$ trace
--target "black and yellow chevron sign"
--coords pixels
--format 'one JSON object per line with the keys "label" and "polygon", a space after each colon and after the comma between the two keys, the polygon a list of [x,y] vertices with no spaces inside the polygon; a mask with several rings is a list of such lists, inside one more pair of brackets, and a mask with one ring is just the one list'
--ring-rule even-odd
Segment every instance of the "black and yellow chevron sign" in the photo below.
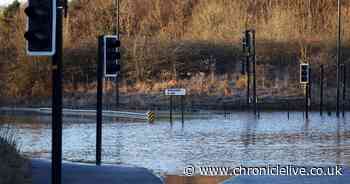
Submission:
{"label": "black and yellow chevron sign", "polygon": [[149,111],[147,114],[148,121],[151,123],[153,123],[155,121],[156,117],[156,116],[155,112]]}

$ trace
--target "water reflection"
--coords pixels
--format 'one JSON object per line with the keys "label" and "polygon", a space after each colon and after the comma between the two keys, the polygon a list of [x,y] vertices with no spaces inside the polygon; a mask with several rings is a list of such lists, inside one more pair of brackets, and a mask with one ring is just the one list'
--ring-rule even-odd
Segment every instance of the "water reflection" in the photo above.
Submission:
{"label": "water reflection", "polygon": [[336,159],[337,157],[336,161],[337,165],[340,165],[341,163],[341,140],[340,127],[340,123],[341,123],[338,118],[337,123],[337,130],[336,147],[337,145],[336,150]]}
{"label": "water reflection", "polygon": [[[183,125],[177,118],[170,125],[168,119],[151,124],[139,122],[127,122],[122,120],[105,118],[103,126],[103,163],[122,163],[140,166],[152,169],[158,173],[181,174],[184,166],[191,164],[198,166],[210,165],[219,166],[238,166],[242,164],[249,166],[254,166],[267,164],[320,165],[349,164],[350,156],[350,128],[345,119],[337,119],[329,116],[319,117],[317,113],[311,113],[308,121],[304,120],[301,112],[291,112],[289,121],[285,112],[261,112],[261,118],[257,119],[249,113],[241,112],[233,112],[228,116],[215,114],[209,119],[187,119]],[[0,122],[18,130],[19,142],[24,153],[37,157],[49,158],[51,147],[51,116],[23,115],[9,115],[0,115]],[[63,157],[68,160],[93,162],[95,158],[95,117],[64,117],[63,134]]]}
{"label": "water reflection", "polygon": [[247,116],[246,124],[244,124],[245,128],[243,130],[241,134],[241,141],[247,149],[248,147],[248,146],[252,144],[254,145],[255,143],[256,138],[256,134],[255,132],[257,127],[258,121],[257,119],[251,116]]}

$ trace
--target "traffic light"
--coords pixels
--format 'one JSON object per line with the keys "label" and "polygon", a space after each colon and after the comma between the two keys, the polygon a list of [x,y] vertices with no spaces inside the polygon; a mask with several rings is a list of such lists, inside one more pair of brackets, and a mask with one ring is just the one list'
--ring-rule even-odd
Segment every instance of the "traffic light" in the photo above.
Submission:
{"label": "traffic light", "polygon": [[303,84],[308,84],[309,82],[309,64],[300,64],[300,83]]}
{"label": "traffic light", "polygon": [[23,35],[27,41],[26,45],[28,55],[35,56],[51,56],[55,54],[56,36],[56,0],[28,0],[28,6],[25,10],[26,15],[28,16],[27,21],[27,32]]}
{"label": "traffic light", "polygon": [[119,41],[118,36],[110,35],[106,35],[108,36],[104,36],[104,70],[104,76],[107,77],[117,77],[120,70],[120,65],[118,60],[122,59],[121,58],[120,52],[119,49],[121,44],[120,43],[120,39]]}

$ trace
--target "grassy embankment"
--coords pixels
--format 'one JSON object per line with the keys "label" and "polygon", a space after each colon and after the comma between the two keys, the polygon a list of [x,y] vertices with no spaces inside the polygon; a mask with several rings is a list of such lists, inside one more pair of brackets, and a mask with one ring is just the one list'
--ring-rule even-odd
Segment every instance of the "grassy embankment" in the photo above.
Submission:
{"label": "grassy embankment", "polygon": [[0,184],[31,184],[29,161],[21,155],[19,150],[16,144],[15,138],[13,133],[10,129],[0,127]]}
{"label": "grassy embankment", "polygon": [[[247,77],[240,74],[242,56],[241,49],[241,35],[245,29],[254,28],[257,33],[257,77],[258,95],[265,97],[302,97],[302,92],[299,87],[299,61],[309,61],[312,65],[313,103],[318,104],[319,65],[323,64],[327,65],[325,71],[327,91],[325,98],[334,105],[334,90],[336,77],[334,68],[336,52],[337,16],[337,1],[315,0],[308,1],[300,0],[286,0],[282,1],[268,0],[255,1],[225,0],[192,0],[188,1],[178,0],[122,0],[121,4],[122,16],[121,15],[122,65],[121,92],[125,95],[124,102],[132,107],[157,102],[167,102],[158,98],[153,98],[154,94],[159,96],[172,80],[178,80],[177,86],[187,88],[192,98],[197,98],[195,104],[221,104],[225,101],[239,100],[244,101],[244,91]],[[111,34],[113,11],[111,7],[112,0],[71,0],[69,15],[64,22],[64,81],[66,104],[93,104],[95,96],[97,36],[103,34]],[[23,37],[26,22],[23,7],[13,6],[7,9],[0,19],[0,44],[0,75],[1,95],[5,99],[18,99],[16,104],[48,104],[51,93],[51,62],[45,57],[28,57],[25,52],[25,41]],[[349,64],[350,52],[349,45],[350,35],[348,31],[342,31],[343,43],[343,61]],[[114,104],[113,86],[109,85],[106,90],[106,104]],[[350,17],[350,3],[343,1],[343,17]],[[350,21],[343,18],[343,30],[349,30]]]}

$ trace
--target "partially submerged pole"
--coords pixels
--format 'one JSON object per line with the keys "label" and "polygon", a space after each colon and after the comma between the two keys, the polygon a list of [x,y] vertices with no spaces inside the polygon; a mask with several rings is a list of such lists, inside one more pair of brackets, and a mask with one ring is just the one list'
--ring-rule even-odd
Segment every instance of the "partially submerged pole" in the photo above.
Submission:
{"label": "partially submerged pole", "polygon": [[170,113],[170,122],[172,125],[173,122],[173,117],[172,116],[173,112],[172,114],[173,106],[173,99],[171,95],[170,97],[170,108],[169,106],[170,110],[169,109]]}
{"label": "partially submerged pole", "polygon": [[338,29],[337,46],[337,85],[336,102],[336,114],[338,118],[340,115],[340,73],[341,55],[341,2],[342,1],[338,0]]}
{"label": "partially submerged pole", "polygon": [[103,70],[104,64],[102,59],[103,57],[102,49],[103,45],[103,36],[99,36],[98,41],[98,47],[99,47],[98,51],[97,70],[97,96],[96,115],[96,123],[97,121],[96,128],[96,165],[101,165],[102,136],[102,106],[103,86]]}
{"label": "partially submerged pole", "polygon": [[287,104],[287,117],[289,121],[290,118],[290,107],[288,99],[286,102]]}
{"label": "partially submerged pole", "polygon": [[323,93],[324,87],[323,88],[324,84],[324,65],[321,65],[320,68],[320,106],[319,108],[321,117],[323,114],[323,101],[324,91]]}
{"label": "partially submerged pole", "polygon": [[346,81],[347,83],[346,78],[346,65],[343,65],[342,70],[343,68],[343,91],[342,106],[342,116],[345,117],[345,112],[346,96]]}
{"label": "partially submerged pole", "polygon": [[305,89],[305,118],[308,119],[309,115],[308,117],[309,109],[309,88],[308,84],[306,84]]}
{"label": "partially submerged pole", "polygon": [[255,30],[252,30],[252,36],[253,52],[253,92],[254,114],[256,117],[257,113],[257,102],[256,85],[256,45],[255,34]]}
{"label": "partially submerged pole", "polygon": [[312,98],[312,85],[311,74],[312,70],[311,69],[311,65],[309,68],[309,74],[308,72],[309,77],[307,78],[309,78],[308,89],[309,90],[308,93],[309,102],[308,107],[309,107],[309,111],[311,111],[312,106],[311,108]]}
{"label": "partially submerged pole", "polygon": [[57,51],[55,53],[52,58],[52,68],[53,66],[52,73],[52,112],[52,164],[51,168],[52,180],[52,184],[61,184],[62,182],[61,177],[62,179],[62,71],[63,65],[62,67],[63,47],[63,34],[62,30],[63,24],[63,5],[65,4],[57,0],[56,5],[57,9],[55,10],[57,14],[56,19],[57,24],[56,29],[56,47]]}

